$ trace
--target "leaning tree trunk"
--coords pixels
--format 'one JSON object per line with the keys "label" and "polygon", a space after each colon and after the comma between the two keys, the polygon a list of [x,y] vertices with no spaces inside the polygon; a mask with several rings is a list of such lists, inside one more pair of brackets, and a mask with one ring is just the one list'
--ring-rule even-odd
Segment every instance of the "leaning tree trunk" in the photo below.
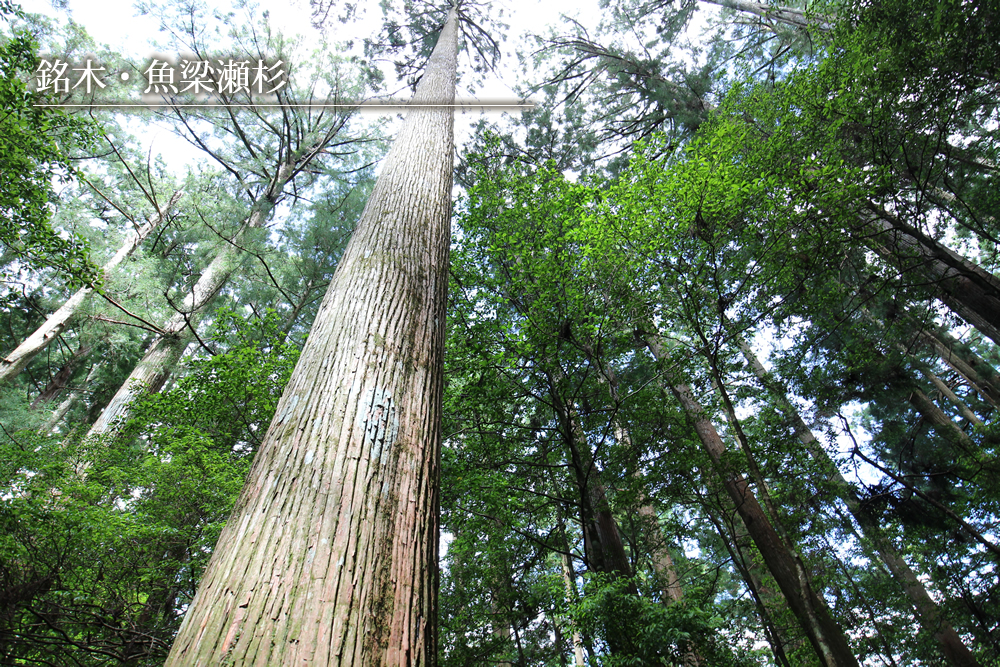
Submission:
{"label": "leaning tree trunk", "polygon": [[130,403],[140,396],[159,392],[179,361],[192,335],[191,331],[211,302],[228,281],[243,253],[236,242],[247,229],[262,227],[286,186],[296,172],[304,155],[300,153],[279,167],[264,193],[256,202],[233,242],[227,243],[208,265],[185,299],[181,308],[162,328],[128,377],[122,384],[87,433],[87,438],[95,438],[115,431],[119,423],[127,418]]}
{"label": "leaning tree trunk", "polygon": [[415,95],[412,109],[386,161],[369,201],[341,261],[231,517],[227,523],[184,620],[166,665],[188,667],[216,665],[419,666],[436,664],[437,632],[438,489],[445,316],[453,163],[453,119],[452,104],[456,79],[457,15],[452,8]]}
{"label": "leaning tree trunk", "polygon": [[975,389],[982,399],[993,407],[1000,407],[1000,378],[990,364],[983,360],[965,345],[954,339],[946,333],[938,329],[929,331],[919,328],[917,336],[919,340],[930,346],[946,364],[962,376],[971,387]]}
{"label": "leaning tree trunk", "polygon": [[792,404],[788,401],[786,391],[765,369],[747,343],[738,336],[737,343],[755,376],[771,394],[783,415],[789,420],[796,435],[806,448],[810,455],[820,466],[837,496],[843,500],[865,536],[869,540],[897,583],[909,598],[921,627],[933,636],[950,664],[956,667],[979,667],[979,662],[944,615],[941,609],[892,543],[874,517],[862,509],[860,499],[854,487],[841,473]]}
{"label": "leaning tree trunk", "polygon": [[[15,349],[0,361],[0,386],[12,379],[25,368],[30,361],[66,329],[71,319],[78,311],[94,288],[88,286],[80,289],[57,310],[37,329]],[[135,251],[143,241],[163,220],[182,195],[183,191],[177,191],[162,210],[158,210],[146,223],[131,233],[118,251],[102,268],[102,274],[107,280],[115,268]]]}
{"label": "leaning tree trunk", "polygon": [[[720,436],[689,388],[684,384],[668,378],[670,389],[691,421],[697,436],[721,475],[724,487],[736,506],[737,511],[781,591],[788,605],[812,644],[823,667],[858,667],[858,663],[842,630],[834,619],[822,598],[814,591],[804,567],[795,554],[788,549],[775,530],[745,478],[734,469],[726,454],[726,448]],[[662,360],[664,355],[655,337],[644,334],[643,341],[657,359]]]}
{"label": "leaning tree trunk", "polygon": [[871,247],[888,261],[895,262],[903,275],[918,276],[937,287],[939,291],[936,296],[958,316],[1000,345],[1000,279],[914,227],[878,208],[873,206],[874,214],[866,223],[866,229],[875,236]]}
{"label": "leaning tree trunk", "polygon": [[80,364],[88,357],[93,349],[92,345],[85,345],[81,344],[78,348],[51,379],[46,386],[33,401],[29,407],[33,410],[39,409],[55,400],[68,385]]}
{"label": "leaning tree trunk", "polygon": [[[915,364],[922,375],[934,386],[936,390],[952,404],[965,419],[975,426],[982,425],[982,421],[960,397],[938,376],[929,367],[915,359]],[[906,352],[905,348],[901,347],[902,351]]]}
{"label": "leaning tree trunk", "polygon": [[760,2],[743,0],[700,0],[705,3],[715,5],[735,11],[754,15],[766,20],[784,24],[793,28],[806,29],[813,29],[823,32],[830,32],[834,27],[831,22],[817,17],[810,16],[795,8],[765,4]]}

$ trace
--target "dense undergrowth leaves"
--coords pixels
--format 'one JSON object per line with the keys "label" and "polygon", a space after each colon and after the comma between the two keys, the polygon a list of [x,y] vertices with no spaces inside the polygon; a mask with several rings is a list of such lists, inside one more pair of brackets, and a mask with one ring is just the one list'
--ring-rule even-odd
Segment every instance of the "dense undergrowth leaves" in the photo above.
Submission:
{"label": "dense undergrowth leaves", "polygon": [[220,311],[215,338],[207,341],[228,348],[213,356],[191,361],[190,372],[167,391],[139,400],[131,417],[116,436],[84,441],[77,436],[45,436],[21,431],[3,444],[3,492],[0,509],[3,522],[0,573],[2,580],[0,654],[8,664],[104,665],[109,664],[160,665],[219,534],[235,502],[257,446],[272,417],[278,397],[297,359],[298,349],[285,343],[276,313],[258,320]]}

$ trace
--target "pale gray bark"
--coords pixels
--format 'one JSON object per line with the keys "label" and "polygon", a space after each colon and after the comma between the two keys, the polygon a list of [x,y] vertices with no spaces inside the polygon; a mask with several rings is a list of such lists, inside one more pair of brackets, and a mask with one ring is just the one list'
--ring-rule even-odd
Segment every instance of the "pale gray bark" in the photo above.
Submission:
{"label": "pale gray bark", "polygon": [[774,21],[798,28],[809,29],[814,29],[825,32],[830,31],[834,27],[832,23],[819,17],[812,17],[799,10],[792,8],[772,5],[746,0],[700,0],[704,2],[740,12],[754,15],[760,18]]}
{"label": "pale gray bark", "polygon": [[[24,369],[30,361],[66,329],[71,319],[75,315],[94,289],[88,286],[80,289],[58,309],[37,329],[15,349],[0,361],[0,385],[9,381]],[[143,241],[164,219],[183,194],[177,190],[162,210],[158,210],[146,223],[131,232],[119,250],[101,269],[105,280],[110,279],[112,271],[135,251]]]}
{"label": "pale gray bark", "polygon": [[976,355],[969,352],[963,353],[959,348],[958,342],[942,332],[920,330],[918,335],[920,339],[929,345],[945,363],[958,373],[975,389],[982,399],[994,407],[1000,406],[1000,383],[997,382],[995,370],[987,363]]}
{"label": "pale gray bark", "polygon": [[451,104],[455,95],[457,13],[451,11],[418,88],[412,108],[387,158],[370,199],[333,278],[298,363],[285,390],[234,511],[221,536],[168,659],[167,666],[276,665],[427,666],[436,663],[436,604],[440,427],[453,156],[453,109],[418,105]]}
{"label": "pale gray bark", "polygon": [[[575,577],[570,557],[567,553],[561,553],[561,560],[562,572],[567,599],[570,604],[575,604],[577,600]],[[585,663],[584,648],[583,642],[581,634],[575,624],[570,621],[572,628],[572,640],[574,652],[574,667],[584,667]]]}
{"label": "pale gray bark", "polygon": [[235,238],[224,246],[204,270],[198,280],[188,293],[179,309],[161,329],[162,333],[158,334],[128,377],[119,388],[88,432],[87,438],[99,437],[114,431],[117,424],[127,418],[130,404],[141,395],[159,392],[179,361],[191,336],[191,331],[216,295],[227,283],[243,254],[238,244],[247,229],[263,227],[285,187],[304,162],[312,157],[312,152],[301,152],[280,166],[263,194],[254,205],[250,214]]}
{"label": "pale gray bark", "polygon": [[922,375],[950,402],[956,407],[961,415],[971,423],[975,425],[981,425],[982,421],[968,406],[946,383],[931,370],[921,366],[919,369]]}

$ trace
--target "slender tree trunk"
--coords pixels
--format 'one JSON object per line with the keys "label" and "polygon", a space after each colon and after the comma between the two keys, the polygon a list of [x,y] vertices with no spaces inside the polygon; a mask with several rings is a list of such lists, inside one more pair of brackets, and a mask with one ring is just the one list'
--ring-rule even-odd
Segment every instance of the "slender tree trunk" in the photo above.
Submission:
{"label": "slender tree trunk", "polygon": [[[575,408],[562,396],[557,383],[553,383],[551,397],[560,426],[559,430],[570,456],[571,468],[575,476],[584,540],[584,549],[588,566],[594,570],[619,576],[630,577],[633,573],[603,485],[600,480],[600,473],[592,457],[592,452]],[[632,584],[629,592],[638,593]]]}
{"label": "slender tree trunk", "polygon": [[[668,379],[671,390],[692,422],[695,431],[704,448],[718,469],[724,485],[748,531],[785,598],[788,605],[807,635],[824,667],[858,667],[857,662],[842,630],[833,618],[824,601],[813,589],[804,567],[795,554],[789,551],[768,519],[746,479],[736,471],[725,458],[725,444],[687,385]],[[663,359],[663,352],[653,336],[646,336],[644,341],[657,360]]]}
{"label": "slender tree trunk", "polygon": [[280,197],[286,185],[300,166],[298,162],[308,153],[300,153],[279,167],[265,192],[255,204],[249,216],[232,242],[225,245],[209,264],[185,298],[180,310],[164,325],[132,372],[119,388],[87,433],[88,438],[99,437],[116,430],[116,424],[127,418],[130,403],[141,395],[159,392],[179,361],[198,321],[211,302],[228,281],[243,253],[237,244],[247,229],[262,227]]}
{"label": "slender tree trunk", "polygon": [[88,357],[93,348],[90,344],[85,346],[81,344],[78,348],[53,377],[43,390],[30,405],[31,409],[36,410],[56,399],[69,383],[81,362]]}
{"label": "slender tree trunk", "polygon": [[[667,547],[667,543],[659,527],[658,514],[649,502],[644,493],[639,493],[637,513],[642,521],[650,551],[651,563],[660,585],[664,601],[668,603],[679,602],[683,599],[683,593],[672,558]],[[611,401],[614,406],[620,406],[618,392],[618,380],[613,368],[609,365],[600,363],[593,346],[585,342],[581,345],[589,358],[597,365],[603,368]],[[612,427],[615,439],[629,450],[635,451],[630,435],[618,419],[614,417]]]}
{"label": "slender tree trunk", "polygon": [[[712,523],[730,556],[731,561],[743,580],[753,600],[767,640],[777,663],[782,667],[791,667],[784,648],[789,644],[786,628],[780,627],[776,621],[769,606],[774,604],[785,605],[784,598],[763,585],[759,570],[759,562],[754,559],[747,558],[740,543],[749,536],[739,517],[735,515],[733,523],[739,525],[723,524],[707,504],[704,508],[709,519]],[[730,510],[726,512],[730,516],[734,513]],[[775,601],[779,596],[781,601]]]}
{"label": "slender tree trunk", "polygon": [[[506,647],[512,644],[512,637],[511,626],[506,620],[504,610],[494,601],[491,608],[495,619],[491,623],[494,635],[499,641],[505,652]],[[499,667],[513,667],[513,663],[505,658],[501,658],[494,663]]]}
{"label": "slender tree trunk", "polygon": [[921,329],[918,335],[920,340],[929,345],[941,359],[963,377],[979,394],[982,399],[994,407],[1000,407],[1000,378],[990,364],[985,361],[962,344],[952,338],[942,331],[928,331]]}
{"label": "slender tree trunk", "polygon": [[452,104],[456,76],[457,16],[452,8],[419,85],[410,113],[386,160],[368,204],[344,254],[231,517],[227,522],[166,663],[170,667],[273,665],[427,666],[436,664],[437,632],[438,489],[444,336],[453,163],[453,109],[418,105]]}
{"label": "slender tree trunk", "polygon": [[740,12],[752,14],[761,18],[774,21],[798,28],[811,29],[827,32],[833,29],[833,24],[822,19],[807,16],[801,11],[794,8],[770,5],[750,0],[701,0],[701,1]]}
{"label": "slender tree trunk", "polygon": [[967,452],[974,451],[976,447],[971,438],[936,404],[918,387],[914,386],[908,395],[908,400],[921,415],[934,429],[940,436],[954,443]]}
{"label": "slender tree trunk", "polygon": [[954,391],[939,377],[931,370],[920,365],[919,368],[920,373],[955,407],[964,418],[974,425],[981,425],[982,421]]}
{"label": "slender tree trunk", "polygon": [[[92,286],[80,289],[71,297],[20,345],[0,361],[0,386],[14,377],[40,352],[65,330],[70,321],[93,290]],[[138,248],[141,243],[163,220],[182,195],[183,191],[176,191],[162,211],[158,211],[143,225],[132,232],[119,250],[101,269],[105,279],[109,279],[112,271]]]}
{"label": "slender tree trunk", "polygon": [[[574,573],[571,560],[568,554],[568,544],[565,538],[565,533],[563,529],[563,542],[561,546],[564,552],[560,554],[563,578],[568,604],[575,604],[577,601],[577,593]],[[575,667],[584,667],[585,663],[583,639],[575,623],[570,621],[572,628],[572,637],[574,652],[574,663]]]}
{"label": "slender tree trunk", "polygon": [[[56,427],[62,420],[79,398],[82,389],[78,387],[72,390],[53,412],[50,417],[43,426],[39,428],[38,433],[44,435],[48,435],[52,433]],[[83,383],[84,388],[89,386],[97,374],[103,363],[99,361],[92,366],[86,378]]]}
{"label": "slender tree trunk", "polygon": [[765,369],[747,343],[740,338],[737,342],[754,375],[771,394],[784,416],[789,420],[796,435],[827,477],[838,497],[843,501],[865,535],[911,602],[917,619],[923,629],[934,637],[942,652],[953,667],[979,667],[979,663],[971,651],[964,643],[919,579],[896,549],[875,518],[863,510],[855,489],[841,473],[797,411],[787,399],[787,392]]}

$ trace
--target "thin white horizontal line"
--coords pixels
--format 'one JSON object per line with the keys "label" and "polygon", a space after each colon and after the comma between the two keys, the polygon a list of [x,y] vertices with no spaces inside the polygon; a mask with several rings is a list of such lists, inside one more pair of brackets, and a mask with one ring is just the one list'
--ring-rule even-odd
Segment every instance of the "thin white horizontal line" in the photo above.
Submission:
{"label": "thin white horizontal line", "polygon": [[230,107],[249,108],[267,107],[280,108],[284,107],[305,108],[391,108],[422,107],[461,108],[481,107],[488,108],[502,107],[507,108],[534,108],[536,104],[499,104],[483,103],[461,104],[420,104],[396,103],[331,104],[222,104],[214,103],[192,104],[153,103],[137,104],[92,103],[90,104],[33,104],[34,107],[91,107],[114,108],[153,108],[157,107],[206,108],[226,108]]}

